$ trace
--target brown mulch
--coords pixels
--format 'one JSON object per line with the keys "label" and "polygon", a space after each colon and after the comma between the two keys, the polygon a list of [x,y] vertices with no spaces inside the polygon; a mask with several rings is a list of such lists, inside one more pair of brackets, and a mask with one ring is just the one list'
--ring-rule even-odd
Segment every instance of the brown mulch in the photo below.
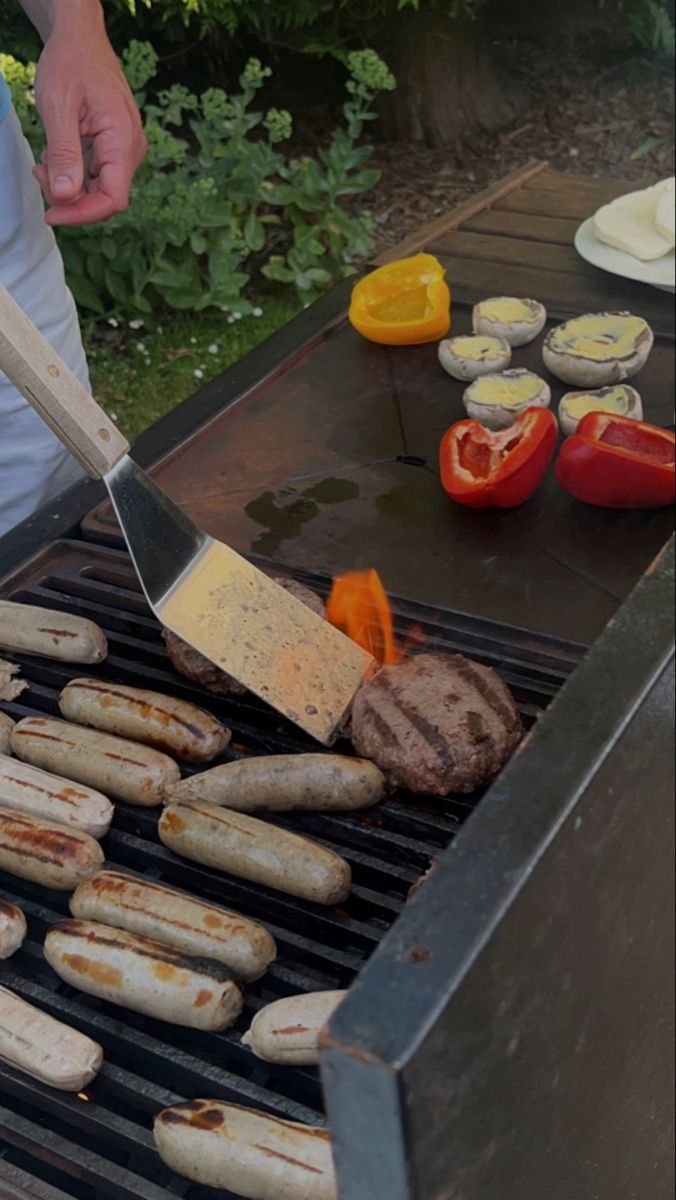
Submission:
{"label": "brown mulch", "polygon": [[[383,173],[378,187],[367,197],[356,198],[354,208],[368,206],[376,218],[378,250],[395,245],[422,225],[531,159],[547,159],[553,169],[577,174],[635,179],[639,188],[674,174],[674,81],[670,68],[629,62],[599,70],[592,62],[530,52],[526,57],[519,51],[519,82],[526,82],[533,100],[514,127],[494,136],[478,135],[460,152],[432,150],[402,143],[382,145],[375,150],[375,164]],[[651,139],[665,139],[639,158],[631,156]]]}

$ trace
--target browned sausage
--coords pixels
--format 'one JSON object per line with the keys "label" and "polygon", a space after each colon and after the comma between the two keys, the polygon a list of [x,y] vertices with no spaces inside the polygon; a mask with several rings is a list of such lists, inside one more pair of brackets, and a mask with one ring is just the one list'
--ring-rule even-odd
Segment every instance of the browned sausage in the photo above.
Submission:
{"label": "browned sausage", "polygon": [[206,803],[185,804],[179,801],[165,808],[158,825],[159,836],[164,843],[178,854],[203,864],[320,904],[331,905],[343,902],[349,894],[351,886],[351,868],[338,854],[308,839],[246,815]]}
{"label": "browned sausage", "polygon": [[47,934],[44,945],[45,957],[57,974],[69,984],[97,997],[126,1007],[134,1011],[179,1025],[206,1031],[223,1031],[237,1019],[243,1007],[243,991],[227,968],[211,959],[189,957],[150,939],[88,921],[66,920],[53,927]]}
{"label": "browned sausage", "polygon": [[51,658],[72,663],[91,664],[98,663],[106,658],[108,648],[105,636],[100,628],[90,620],[59,611],[6,601],[0,601],[0,648],[15,652]]}
{"label": "browned sausage", "polygon": [[253,1110],[217,1101],[195,1100],[164,1110],[156,1119],[154,1126],[155,1140],[161,1159],[180,1175],[205,1186],[226,1190],[251,1200],[337,1200],[337,1189],[330,1135],[324,1130],[274,1118]]}
{"label": "browned sausage", "polygon": [[257,756],[223,764],[172,785],[167,791],[167,802],[200,800],[221,805],[240,812],[312,810],[316,811],[365,809],[378,803],[384,795],[386,781],[377,766],[365,760],[332,754],[309,753],[293,755]]}
{"label": "browned sausage", "polygon": [[238,977],[246,981],[260,979],[276,957],[276,945],[270,934],[260,925],[215,905],[206,903],[148,879],[141,879],[110,870],[103,870],[81,884],[70,899],[70,911],[75,918],[95,921],[150,938],[187,954],[215,959],[231,968]]}
{"label": "browned sausage", "polygon": [[66,779],[51,774],[14,758],[0,755],[0,804],[7,809],[27,813],[37,818],[62,824],[70,828],[79,829],[98,839],[103,837],[110,827],[114,811],[112,803],[100,793]]}
{"label": "browned sausage", "polygon": [[152,807],[162,803],[165,787],[181,778],[178,765],[169,757],[153,749],[131,741],[56,719],[29,716],[18,723],[12,735],[12,749],[19,758],[53,773],[76,780],[108,795],[139,806]]}
{"label": "browned sausage", "polygon": [[94,679],[82,678],[68,683],[61,693],[59,703],[61,713],[67,720],[148,745],[191,762],[209,762],[219,755],[230,741],[231,734],[216,718],[194,705],[153,691],[117,684],[110,684]]}
{"label": "browned sausage", "polygon": [[0,869],[51,889],[66,891],[73,891],[80,882],[102,867],[104,860],[103,852],[98,842],[89,835],[53,822],[40,821],[29,815],[0,808]]}
{"label": "browned sausage", "polygon": [[77,1092],[88,1085],[98,1073],[102,1064],[103,1054],[101,1047],[86,1036],[58,1021],[22,999],[4,987],[0,987],[0,1058],[49,1086],[63,1090]]}
{"label": "browned sausage", "polygon": [[9,716],[0,711],[0,754],[9,756],[11,748],[11,736],[15,723]]}

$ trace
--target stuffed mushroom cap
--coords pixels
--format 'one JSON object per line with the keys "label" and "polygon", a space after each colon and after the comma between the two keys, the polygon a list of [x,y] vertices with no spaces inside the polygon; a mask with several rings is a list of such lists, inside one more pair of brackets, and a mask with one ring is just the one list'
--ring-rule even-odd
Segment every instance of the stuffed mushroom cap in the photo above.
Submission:
{"label": "stuffed mushroom cap", "polygon": [[547,318],[546,308],[539,302],[531,299],[521,299],[513,297],[496,297],[482,301],[474,307],[472,320],[475,333],[504,338],[513,347],[520,347],[530,343],[543,331]]}
{"label": "stuffed mushroom cap", "polygon": [[463,399],[468,416],[476,420],[488,429],[498,430],[510,427],[521,413],[532,407],[548,407],[551,403],[551,389],[545,380],[525,369],[520,368],[484,376],[474,381],[465,391]]}
{"label": "stuffed mushroom cap", "polygon": [[574,434],[580,421],[590,412],[602,412],[620,415],[632,419],[643,420],[643,408],[640,394],[630,385],[620,384],[600,389],[570,392],[562,397],[559,407],[559,420],[563,433],[568,436]]}
{"label": "stuffed mushroom cap", "polygon": [[442,366],[453,378],[463,381],[472,381],[484,375],[503,371],[508,367],[511,360],[512,352],[510,345],[504,338],[484,335],[461,335],[442,341],[439,346],[439,359]]}
{"label": "stuffed mushroom cap", "polygon": [[543,354],[545,365],[559,379],[574,386],[598,388],[621,382],[634,377],[646,363],[654,343],[654,334],[645,320],[626,312],[592,314],[576,317],[552,329],[545,339]]}

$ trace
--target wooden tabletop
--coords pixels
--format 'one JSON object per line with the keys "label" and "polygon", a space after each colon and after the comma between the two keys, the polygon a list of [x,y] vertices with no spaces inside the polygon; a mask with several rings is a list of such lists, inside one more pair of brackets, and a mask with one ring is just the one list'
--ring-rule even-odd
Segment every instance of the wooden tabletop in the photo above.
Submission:
{"label": "wooden tabletop", "polygon": [[[552,474],[531,502],[510,513],[468,511],[452,504],[440,488],[437,465],[438,445],[445,428],[463,416],[462,391],[439,367],[435,346],[387,348],[368,343],[356,334],[342,314],[303,346],[294,346],[293,325],[289,326],[289,354],[281,354],[276,369],[234,398],[223,376],[223,408],[161,461],[155,471],[159,483],[209,532],[241,550],[290,565],[333,574],[357,566],[377,566],[389,591],[405,598],[476,614],[585,644],[594,640],[674,529],[672,511],[616,513],[577,504],[558,487]],[[472,303],[493,294],[526,295],[548,304],[551,325],[574,313],[625,309],[647,318],[656,333],[655,350],[637,381],[648,421],[672,426],[674,407],[674,298],[655,289],[604,273],[580,259],[572,245],[576,228],[603,203],[637,185],[560,175],[534,163],[437,220],[382,258],[379,263],[427,248],[444,262],[453,292],[454,331],[470,331]],[[102,505],[84,521],[85,535],[115,543],[121,539],[110,508]],[[544,373],[540,340],[515,353],[513,364]],[[552,379],[555,405],[565,388]]]}

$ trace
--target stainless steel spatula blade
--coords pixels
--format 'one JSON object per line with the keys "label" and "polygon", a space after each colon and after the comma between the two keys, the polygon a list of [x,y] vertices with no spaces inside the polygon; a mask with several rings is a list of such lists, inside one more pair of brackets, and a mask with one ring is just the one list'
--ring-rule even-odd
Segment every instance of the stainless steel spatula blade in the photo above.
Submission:
{"label": "stainless steel spatula blade", "polygon": [[162,624],[320,742],[328,746],[334,740],[360,684],[375,666],[371,656],[229,547],[203,533],[130,457],[128,443],[0,284],[0,367],[92,477],[104,479],[148,603]]}

